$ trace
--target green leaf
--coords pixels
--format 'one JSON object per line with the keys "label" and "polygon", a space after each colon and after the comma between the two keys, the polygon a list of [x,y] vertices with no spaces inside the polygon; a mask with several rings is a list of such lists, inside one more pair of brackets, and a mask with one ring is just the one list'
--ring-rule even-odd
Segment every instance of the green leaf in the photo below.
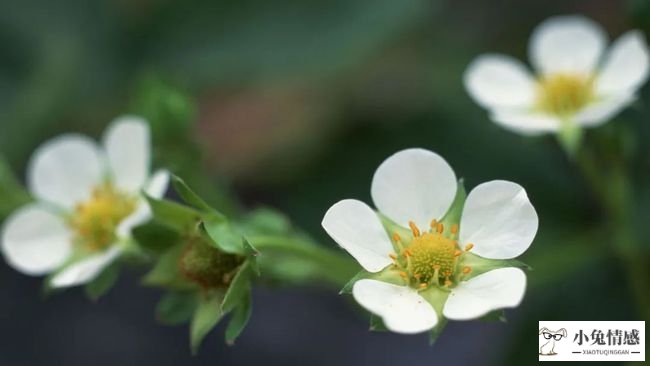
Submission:
{"label": "green leaf", "polygon": [[192,354],[196,354],[204,338],[218,323],[224,314],[219,305],[221,301],[221,294],[218,293],[212,294],[200,300],[192,318],[190,329],[190,342]]}
{"label": "green leaf", "polygon": [[0,221],[7,216],[14,210],[19,207],[30,202],[31,200],[30,196],[15,177],[10,167],[6,162],[4,158],[0,156]]}
{"label": "green leaf", "polygon": [[183,245],[178,245],[171,248],[162,254],[152,269],[145,276],[142,281],[143,284],[149,286],[157,286],[178,289],[193,289],[197,287],[183,278],[179,268],[178,262],[183,250]]}
{"label": "green leaf", "polygon": [[240,303],[235,309],[233,313],[232,317],[226,329],[226,333],[225,335],[226,341],[229,345],[233,345],[235,341],[239,336],[242,332],[246,326],[251,316],[252,310],[252,304],[249,293],[247,293]]}
{"label": "green leaf", "polygon": [[161,253],[175,245],[178,244],[181,238],[178,232],[172,229],[168,226],[154,220],[146,224],[137,227],[132,230],[132,235],[140,247],[155,253]]}
{"label": "green leaf", "polygon": [[201,216],[199,212],[189,207],[167,200],[161,199],[161,200],[146,196],[154,216],[157,221],[174,229],[180,232],[186,232],[193,229],[201,220]]}
{"label": "green leaf", "polygon": [[244,240],[242,236],[230,223],[226,222],[208,220],[202,222],[200,226],[201,231],[207,234],[210,243],[214,244],[216,248],[228,253],[245,255]]}
{"label": "green leaf", "polygon": [[84,286],[85,293],[91,300],[95,301],[105,294],[113,287],[117,280],[119,276],[119,269],[117,265],[113,264],[106,268],[93,280]]}
{"label": "green leaf", "polygon": [[227,313],[240,304],[243,299],[247,296],[250,291],[251,286],[250,282],[251,276],[250,262],[246,261],[242,265],[233,279],[224,297],[221,308],[224,313]]}
{"label": "green leaf", "polygon": [[196,292],[192,291],[172,291],[165,294],[158,303],[156,307],[156,316],[157,320],[166,325],[176,325],[184,323],[191,319],[198,305],[198,300]]}
{"label": "green leaf", "polygon": [[174,175],[172,178],[172,183],[176,192],[180,195],[184,202],[195,208],[211,215],[211,219],[217,222],[226,220],[225,216],[213,208],[209,205],[198,195],[179,177]]}

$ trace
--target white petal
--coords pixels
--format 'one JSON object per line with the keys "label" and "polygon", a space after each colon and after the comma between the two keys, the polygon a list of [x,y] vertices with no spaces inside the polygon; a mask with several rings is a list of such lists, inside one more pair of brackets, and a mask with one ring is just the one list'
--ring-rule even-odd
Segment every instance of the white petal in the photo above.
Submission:
{"label": "white petal", "polygon": [[413,289],[408,287],[395,285],[379,281],[367,279],[363,279],[356,282],[353,287],[353,296],[359,304],[372,313],[380,316],[388,329],[394,332],[408,334],[413,334],[423,332],[435,327],[438,322],[438,317],[433,307]]}
{"label": "white petal", "polygon": [[578,73],[584,75],[590,75],[597,65],[607,42],[607,37],[604,31],[598,24],[583,16],[556,16],[546,20],[535,29],[531,37],[529,51],[529,55],[531,62],[541,74],[566,73]]}
{"label": "white petal", "polygon": [[560,128],[560,122],[557,118],[547,115],[529,111],[519,110],[498,110],[493,112],[490,117],[494,122],[508,130],[527,136],[531,136],[558,131]]}
{"label": "white petal", "polygon": [[35,151],[28,167],[27,182],[31,193],[38,198],[68,208],[88,199],[94,187],[102,181],[104,170],[104,158],[95,142],[83,136],[74,134],[68,134],[53,139],[45,143]]}
{"label": "white petal", "polygon": [[444,159],[436,153],[422,149],[407,149],[396,153],[385,160],[379,167],[375,173],[372,182],[371,193],[374,203],[379,211],[398,224],[408,228],[409,221],[413,221],[422,229],[428,228],[432,219],[440,219],[450,207],[457,190],[457,182],[456,177],[452,169]]}
{"label": "white petal", "polygon": [[169,171],[165,170],[158,170],[149,180],[144,188],[145,192],[146,193],[153,198],[159,199],[163,197],[167,191],[170,179],[170,175]]}
{"label": "white petal", "polygon": [[121,254],[121,247],[114,246],[102,253],[91,256],[70,265],[54,276],[50,283],[53,288],[70,287],[85,284],[93,280],[94,279]]}
{"label": "white petal", "polygon": [[644,35],[639,31],[629,31],[615,41],[606,57],[596,82],[596,94],[602,96],[620,93],[632,93],[638,89],[646,80],[648,76],[649,66],[649,60],[648,47]]}
{"label": "white petal", "polygon": [[588,106],[578,113],[573,119],[575,123],[585,127],[594,127],[609,121],[636,99],[636,96],[632,94],[622,94],[602,100]]}
{"label": "white petal", "polygon": [[500,55],[484,55],[479,57],[471,63],[464,75],[464,84],[471,97],[479,104],[488,109],[502,107],[527,107],[533,105],[535,98],[535,89],[536,83],[530,73],[522,63],[511,57]]}
{"label": "white petal", "polygon": [[522,270],[515,268],[500,268],[480,275],[466,282],[461,282],[457,287],[453,289],[444,307],[443,312],[444,316],[451,320],[468,320],[481,317],[494,310],[516,307],[521,303],[525,292],[526,284],[526,276]]}
{"label": "white petal", "polygon": [[473,189],[467,197],[461,219],[459,238],[463,245],[470,243],[474,244],[473,252],[483,257],[493,259],[505,259],[517,257],[521,254],[531,245],[538,228],[538,218],[534,208],[530,202],[524,189],[516,183],[495,180],[481,184]]}
{"label": "white petal", "polygon": [[132,229],[149,221],[153,216],[150,208],[148,204],[145,200],[141,200],[138,204],[136,210],[130,215],[125,218],[117,227],[116,231],[118,238],[127,238],[131,236]]}
{"label": "white petal", "polygon": [[372,273],[380,271],[392,263],[389,256],[394,250],[389,238],[378,216],[369,206],[359,200],[346,199],[334,204],[326,213],[321,224],[326,231],[338,244],[352,255],[364,269]]}
{"label": "white petal", "polygon": [[17,210],[5,221],[2,233],[2,251],[8,263],[17,270],[27,275],[41,275],[51,272],[61,265],[70,256],[72,235],[66,226],[62,218],[50,212],[40,204],[29,204]]}
{"label": "white petal", "polygon": [[139,117],[131,116],[126,116],[114,120],[108,128],[105,134],[104,143],[110,165],[113,173],[114,181],[119,188],[128,192],[133,192],[137,191],[143,187],[149,174],[150,162],[150,133],[147,121]]}

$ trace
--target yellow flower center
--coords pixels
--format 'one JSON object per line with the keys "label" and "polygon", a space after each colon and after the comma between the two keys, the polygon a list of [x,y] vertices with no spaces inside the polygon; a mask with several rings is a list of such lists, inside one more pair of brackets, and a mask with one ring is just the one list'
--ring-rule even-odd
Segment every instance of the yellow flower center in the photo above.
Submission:
{"label": "yellow flower center", "polygon": [[424,289],[433,286],[449,288],[461,280],[463,275],[468,275],[471,271],[470,267],[459,268],[459,260],[464,253],[469,251],[473,248],[473,244],[467,244],[462,251],[456,239],[459,229],[458,225],[452,225],[450,229],[446,232],[443,224],[433,220],[431,224],[431,231],[422,233],[413,221],[409,223],[414,238],[405,247],[401,237],[396,232],[392,237],[399,250],[399,254],[391,254],[390,256],[394,263],[393,267],[398,270],[401,277],[406,281],[408,285],[418,289]]}
{"label": "yellow flower center", "polygon": [[537,102],[537,106],[541,111],[563,117],[574,113],[580,110],[592,100],[594,96],[593,83],[591,78],[578,75],[568,74],[556,74],[541,78],[539,82],[539,88]]}
{"label": "yellow flower center", "polygon": [[107,183],[95,188],[90,199],[87,201],[78,205],[69,223],[73,230],[75,242],[85,250],[94,251],[99,251],[105,249],[117,240],[116,230],[119,224],[128,216],[135,211],[136,205],[136,199],[125,194],[116,189],[112,184]]}

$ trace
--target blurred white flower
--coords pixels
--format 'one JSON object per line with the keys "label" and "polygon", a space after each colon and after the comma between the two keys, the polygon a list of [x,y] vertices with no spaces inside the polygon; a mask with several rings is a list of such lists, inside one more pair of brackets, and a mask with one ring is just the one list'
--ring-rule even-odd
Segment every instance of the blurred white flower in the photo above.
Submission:
{"label": "blurred white flower", "polygon": [[[439,321],[439,314],[451,320],[466,320],[480,317],[495,309],[518,306],[523,297],[526,285],[526,275],[518,268],[498,268],[473,276],[472,269],[463,261],[469,252],[488,259],[509,259],[520,255],[530,246],[538,228],[538,217],[523,188],[515,183],[504,181],[493,181],[482,184],[473,189],[466,198],[459,222],[446,228],[441,221],[452,205],[458,189],[455,173],[443,158],[432,152],[421,149],[409,149],[398,152],[383,162],[373,177],[371,194],[378,213],[361,201],[349,199],[334,204],[325,214],[322,224],[327,233],[343,248],[353,256],[366,271],[376,274],[375,278],[358,280],[353,286],[352,293],[357,302],[371,312],[381,317],[389,330],[401,333],[417,333],[432,329]],[[437,293],[444,297],[444,308],[436,309],[430,297]],[[382,216],[397,224],[401,234],[382,223]],[[391,277],[398,280],[381,281]]]}
{"label": "blurred white flower", "polygon": [[83,284],[92,280],[105,268],[120,256],[132,228],[151,219],[151,212],[142,194],[142,190],[155,197],[162,197],[168,186],[169,174],[165,171],[159,171],[150,178],[150,132],[147,122],[138,117],[128,116],[114,120],[105,133],[102,147],[87,137],[75,134],[68,134],[57,137],[44,144],[35,151],[28,166],[27,181],[28,188],[36,201],[16,210],[5,222],[2,231],[2,251],[8,263],[17,270],[28,275],[42,275],[52,273],[50,285],[54,287],[65,287]]}
{"label": "blurred white flower", "polygon": [[471,63],[464,75],[465,87],[476,102],[488,110],[492,120],[510,130],[528,135],[561,131],[565,126],[592,127],[605,123],[636,99],[637,92],[647,79],[649,67],[649,54],[644,35],[639,31],[629,31],[618,38],[606,52],[607,35],[599,25],[587,18],[577,16],[558,16],[547,19],[534,30],[529,45],[529,58],[537,75],[532,75],[524,64],[511,57],[497,54],[488,54],[480,56]]}

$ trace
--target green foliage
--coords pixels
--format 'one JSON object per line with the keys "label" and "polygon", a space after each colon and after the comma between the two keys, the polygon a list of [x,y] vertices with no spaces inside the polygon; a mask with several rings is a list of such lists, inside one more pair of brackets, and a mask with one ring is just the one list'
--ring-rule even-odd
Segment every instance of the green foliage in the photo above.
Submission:
{"label": "green foliage", "polygon": [[201,213],[189,207],[168,200],[151,198],[147,196],[147,200],[152,210],[154,219],[160,223],[166,225],[180,233],[189,231],[194,229],[201,219]]}

